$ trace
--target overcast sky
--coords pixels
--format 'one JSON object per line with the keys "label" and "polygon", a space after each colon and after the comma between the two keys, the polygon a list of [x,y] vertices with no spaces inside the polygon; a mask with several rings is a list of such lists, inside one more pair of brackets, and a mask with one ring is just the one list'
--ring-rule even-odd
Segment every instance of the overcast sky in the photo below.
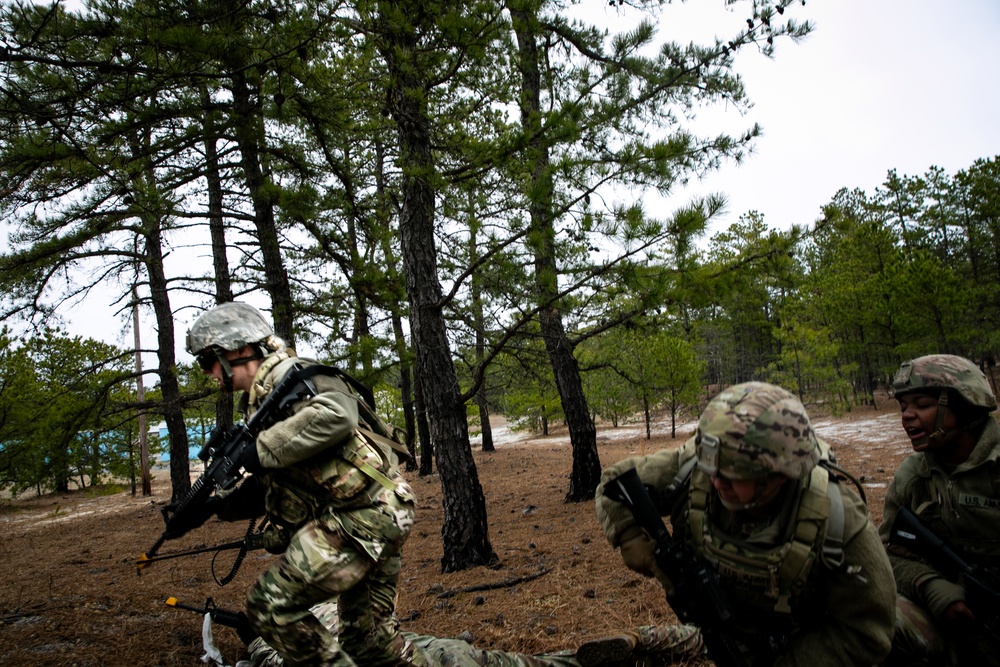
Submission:
{"label": "overcast sky", "polygon": [[[745,115],[712,111],[699,115],[698,133],[712,134],[725,128],[734,134],[758,121],[765,132],[754,152],[739,167],[731,166],[671,196],[666,210],[654,212],[664,216],[696,194],[719,191],[729,198],[728,212],[714,228],[726,227],[750,209],[762,212],[769,227],[785,228],[792,224],[811,224],[841,186],[873,193],[893,167],[902,174],[921,175],[933,164],[953,173],[981,157],[1000,156],[1000,0],[807,0],[806,6],[794,5],[785,15],[814,22],[815,32],[798,44],[780,41],[774,59],[744,52],[736,63],[754,107]],[[690,0],[665,7],[658,28],[663,38],[710,44],[715,34],[728,39],[747,17],[749,2],[740,2],[727,11],[724,0]],[[118,344],[131,344],[131,334],[112,323],[110,306],[95,292],[90,303],[67,314],[80,333]],[[611,29],[626,25],[627,7],[612,7],[604,0],[582,0],[579,9]],[[182,349],[185,324],[178,327],[178,349]],[[148,345],[154,340],[151,332],[144,333]]]}
{"label": "overcast sky", "polygon": [[[820,216],[820,209],[842,187],[873,193],[891,168],[908,175],[921,175],[934,165],[950,173],[969,166],[978,158],[1000,156],[1000,0],[808,0],[805,6],[795,4],[785,15],[813,21],[815,31],[799,43],[780,41],[773,60],[749,52],[736,61],[753,107],[744,118],[730,112],[725,123],[732,129],[760,122],[764,133],[753,154],[739,167],[728,167],[680,194],[685,200],[691,192],[723,192],[731,202],[722,224],[727,226],[749,210],[761,211],[768,226],[784,228],[791,224],[810,224]],[[727,13],[721,0],[692,0],[667,7],[659,26],[663,35],[683,42],[730,36],[731,30],[720,31],[718,25],[739,25],[746,17],[749,3],[738,3]]]}

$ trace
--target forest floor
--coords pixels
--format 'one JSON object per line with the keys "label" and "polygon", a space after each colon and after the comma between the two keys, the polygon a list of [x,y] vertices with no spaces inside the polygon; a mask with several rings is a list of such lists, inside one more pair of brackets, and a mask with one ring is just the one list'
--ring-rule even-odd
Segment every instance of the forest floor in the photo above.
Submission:
{"label": "forest floor", "polygon": [[[605,540],[591,502],[566,504],[571,458],[568,436],[558,431],[546,437],[512,433],[500,424],[495,433],[496,452],[484,453],[474,444],[474,456],[486,500],[491,542],[500,564],[447,574],[441,572],[442,493],[438,476],[407,474],[418,497],[416,525],[406,545],[397,610],[405,630],[445,637],[463,634],[480,647],[532,653],[571,648],[588,639],[644,624],[675,622],[658,585],[629,571]],[[166,471],[156,473],[152,497],[134,497],[126,491],[102,494],[101,489],[0,500],[0,664],[27,667],[51,665],[110,666],[198,665],[203,653],[200,616],[164,605],[170,595],[189,605],[203,605],[210,596],[219,607],[241,609],[247,588],[274,557],[262,551],[249,553],[234,581],[220,588],[213,579],[212,553],[154,563],[137,577],[133,559],[151,546],[163,529],[160,509],[170,498]],[[845,415],[813,417],[818,433],[831,444],[840,464],[863,482],[873,519],[880,522],[885,487],[910,448],[899,425],[896,403],[885,398],[877,409],[859,408]],[[687,419],[671,439],[669,422],[658,422],[649,441],[639,424],[598,429],[598,450],[603,467],[626,457],[681,445],[694,427]],[[181,539],[167,544],[160,553],[239,540],[247,526],[212,521]],[[242,645],[231,630],[218,628],[215,641],[231,664],[240,657]],[[220,578],[228,572],[235,552],[227,550],[216,557],[213,569]]]}

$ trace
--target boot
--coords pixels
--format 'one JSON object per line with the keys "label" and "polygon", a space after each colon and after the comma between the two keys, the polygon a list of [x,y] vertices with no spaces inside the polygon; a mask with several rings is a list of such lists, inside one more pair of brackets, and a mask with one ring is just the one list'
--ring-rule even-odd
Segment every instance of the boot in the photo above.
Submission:
{"label": "boot", "polygon": [[655,662],[662,664],[671,664],[675,659],[693,657],[701,654],[703,649],[703,641],[700,631],[693,625],[650,625],[637,628],[639,637],[635,652],[640,655],[655,658]]}
{"label": "boot", "polygon": [[639,633],[635,631],[630,631],[620,634],[596,639],[585,642],[578,649],[576,653],[577,660],[582,667],[626,667],[635,663],[634,656],[635,651],[641,640]]}

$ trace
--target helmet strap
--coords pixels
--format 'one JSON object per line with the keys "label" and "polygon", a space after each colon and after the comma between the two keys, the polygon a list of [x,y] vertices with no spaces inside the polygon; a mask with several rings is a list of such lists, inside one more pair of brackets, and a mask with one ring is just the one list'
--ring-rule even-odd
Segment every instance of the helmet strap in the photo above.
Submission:
{"label": "helmet strap", "polygon": [[942,440],[953,433],[963,430],[962,428],[958,428],[947,430],[943,427],[945,408],[949,405],[948,388],[942,388],[939,396],[937,413],[935,431],[928,436],[920,439],[913,444],[920,446],[927,444],[934,444]]}
{"label": "helmet strap", "polygon": [[254,352],[250,355],[233,359],[228,359],[222,350],[217,351],[217,357],[223,372],[223,381],[226,391],[231,392],[234,390],[233,383],[233,367],[245,364],[262,358],[259,348],[254,347]]}
{"label": "helmet strap", "polygon": [[233,372],[230,360],[227,359],[224,354],[216,354],[222,371],[223,381],[224,387],[227,392],[233,392]]}

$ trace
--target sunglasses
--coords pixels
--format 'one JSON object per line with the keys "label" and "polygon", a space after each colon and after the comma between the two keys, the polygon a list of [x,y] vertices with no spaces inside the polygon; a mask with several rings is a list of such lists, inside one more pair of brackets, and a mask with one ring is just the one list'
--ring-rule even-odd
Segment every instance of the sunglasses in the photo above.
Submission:
{"label": "sunglasses", "polygon": [[196,360],[201,369],[207,373],[212,371],[219,359],[217,351],[213,349],[209,349],[200,353],[196,356]]}

